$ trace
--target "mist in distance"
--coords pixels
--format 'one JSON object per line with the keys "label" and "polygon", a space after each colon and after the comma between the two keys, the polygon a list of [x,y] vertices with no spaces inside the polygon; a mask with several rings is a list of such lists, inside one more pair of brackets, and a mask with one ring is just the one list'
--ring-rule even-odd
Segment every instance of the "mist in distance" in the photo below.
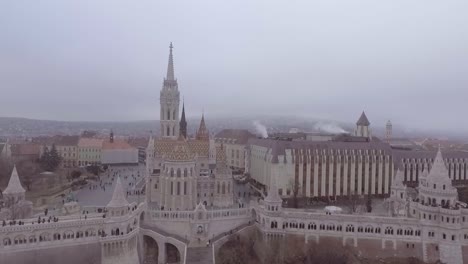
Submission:
{"label": "mist in distance", "polygon": [[0,4],[0,115],[54,120],[91,121],[155,120],[159,118],[159,94],[166,71],[170,40],[174,43],[175,72],[188,117],[199,117],[203,110],[207,118],[249,116],[289,116],[327,120],[321,126],[334,131],[342,129],[333,122],[355,122],[364,109],[373,126],[383,127],[389,118],[394,125],[411,129],[441,130],[462,133],[468,132],[466,101],[468,94],[468,3],[464,1],[339,1],[172,1],[134,1],[5,1]]}

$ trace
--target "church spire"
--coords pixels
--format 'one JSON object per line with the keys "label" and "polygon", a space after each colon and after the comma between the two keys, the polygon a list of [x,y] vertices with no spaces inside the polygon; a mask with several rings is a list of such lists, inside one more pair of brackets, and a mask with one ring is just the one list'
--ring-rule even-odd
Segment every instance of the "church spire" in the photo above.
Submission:
{"label": "church spire", "polygon": [[182,114],[180,123],[179,128],[180,126],[180,136],[187,138],[187,124],[185,115],[185,111],[184,102],[183,103]]}
{"label": "church spire", "polygon": [[199,128],[196,134],[196,139],[199,140],[209,140],[209,133],[205,123],[204,117],[204,113],[203,112]]}
{"label": "church spire", "polygon": [[173,51],[173,45],[171,41],[169,48],[170,48],[169,60],[168,61],[167,75],[166,80],[170,80],[171,81],[175,80],[174,73],[173,56],[172,49]]}

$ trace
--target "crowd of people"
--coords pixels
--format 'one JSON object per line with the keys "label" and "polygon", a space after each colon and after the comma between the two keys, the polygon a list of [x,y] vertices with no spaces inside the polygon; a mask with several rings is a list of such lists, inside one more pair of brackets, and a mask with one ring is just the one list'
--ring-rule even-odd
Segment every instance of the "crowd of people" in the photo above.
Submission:
{"label": "crowd of people", "polygon": [[[141,167],[121,166],[109,166],[105,172],[99,177],[99,182],[91,183],[87,188],[87,192],[95,193],[99,196],[103,197],[107,197],[107,195],[103,195],[103,193],[113,193],[114,186],[116,181],[118,177],[120,177],[127,197],[132,196],[137,196],[144,195],[144,191],[141,190],[141,182],[144,182],[144,173]],[[78,196],[82,196],[82,194]]]}

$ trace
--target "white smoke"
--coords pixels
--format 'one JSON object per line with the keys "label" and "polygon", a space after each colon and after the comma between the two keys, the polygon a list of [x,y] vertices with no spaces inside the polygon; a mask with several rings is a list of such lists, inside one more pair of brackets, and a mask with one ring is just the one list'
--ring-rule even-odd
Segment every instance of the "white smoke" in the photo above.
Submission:
{"label": "white smoke", "polygon": [[345,130],[335,123],[328,122],[324,122],[320,121],[321,122],[317,122],[314,126],[314,128],[316,131],[320,131],[332,134],[338,134],[347,133],[349,132]]}
{"label": "white smoke", "polygon": [[258,134],[259,134],[264,138],[268,138],[268,135],[267,128],[258,121],[254,121],[253,124]]}

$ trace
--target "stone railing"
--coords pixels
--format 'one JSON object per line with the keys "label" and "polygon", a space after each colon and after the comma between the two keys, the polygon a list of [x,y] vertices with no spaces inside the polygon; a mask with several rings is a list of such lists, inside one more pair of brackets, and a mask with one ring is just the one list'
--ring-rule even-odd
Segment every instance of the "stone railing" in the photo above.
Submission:
{"label": "stone railing", "polygon": [[199,212],[193,211],[171,211],[149,210],[145,213],[150,219],[155,220],[162,220],[185,221],[191,221],[195,219],[196,214],[200,213],[206,215],[206,219],[211,220],[241,218],[251,217],[251,210],[248,208],[236,208],[234,209],[223,209],[217,210],[197,211]]}

